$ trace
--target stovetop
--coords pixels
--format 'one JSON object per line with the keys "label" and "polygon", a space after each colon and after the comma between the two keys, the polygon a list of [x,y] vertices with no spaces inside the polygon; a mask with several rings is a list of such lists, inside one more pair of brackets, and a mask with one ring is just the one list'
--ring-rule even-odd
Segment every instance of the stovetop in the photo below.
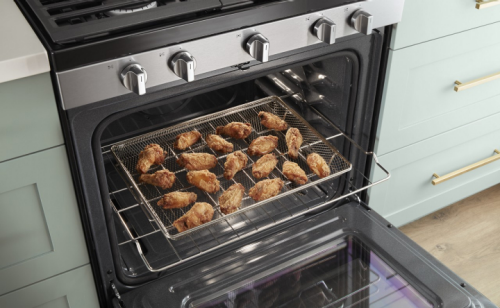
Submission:
{"label": "stovetop", "polygon": [[86,41],[115,34],[132,29],[136,29],[157,23],[179,22],[219,13],[223,11],[253,5],[264,2],[271,2],[279,0],[25,0],[54,43],[65,44]]}
{"label": "stovetop", "polygon": [[362,0],[14,0],[35,30],[48,52],[52,70],[56,72],[64,71],[167,46],[257,25],[360,1]]}

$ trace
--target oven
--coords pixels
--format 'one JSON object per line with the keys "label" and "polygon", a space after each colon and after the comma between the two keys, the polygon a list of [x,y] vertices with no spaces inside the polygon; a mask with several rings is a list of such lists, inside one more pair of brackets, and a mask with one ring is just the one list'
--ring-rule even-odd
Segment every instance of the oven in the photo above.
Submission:
{"label": "oven", "polygon": [[[183,18],[179,25],[118,36],[102,42],[87,27],[72,38],[66,27],[54,32],[51,43],[42,29],[39,34],[52,52],[53,78],[90,256],[101,305],[115,307],[478,307],[494,307],[491,303],[372,210],[369,205],[369,188],[390,179],[390,175],[371,150],[375,140],[392,24],[401,20],[403,0],[343,1],[296,1],[255,1],[229,14],[187,22]],[[279,194],[267,200],[254,201],[248,191],[260,181],[252,175],[252,166],[260,157],[247,153],[252,141],[259,137],[273,135],[279,142],[273,151],[279,162],[266,179],[281,179],[284,185]],[[211,149],[204,138],[230,122],[252,123],[252,133],[244,139],[224,138],[247,156],[248,162],[231,180],[224,179],[224,164],[228,155]],[[192,207],[165,210],[156,205],[164,193],[175,191],[195,192],[199,202],[207,202],[215,211],[211,221],[180,233],[172,224]],[[182,153],[205,153],[217,157],[216,166],[211,170],[220,182],[220,192],[204,193],[186,180],[188,170],[175,163]],[[139,153],[149,143],[158,143],[165,151],[166,159],[150,171],[169,170],[175,177],[175,185],[163,190],[140,182],[135,167]],[[304,138],[296,160],[288,156],[285,131],[270,130],[260,124],[259,111],[273,113],[301,132]],[[222,213],[218,198],[234,183],[241,183],[245,190],[241,207],[234,213]],[[299,186],[283,175],[283,164],[288,161],[296,162],[306,173],[307,183]],[[330,175],[322,179],[309,169],[307,158],[310,153],[319,153],[329,165]],[[202,134],[201,139],[182,152],[174,148],[175,135],[193,130]],[[39,22],[28,8],[34,0],[19,3],[28,18],[40,29],[48,26]],[[118,13],[101,24],[111,29],[119,17]],[[376,167],[386,175],[378,179],[370,176]],[[80,46],[76,42],[86,35],[94,39]]]}

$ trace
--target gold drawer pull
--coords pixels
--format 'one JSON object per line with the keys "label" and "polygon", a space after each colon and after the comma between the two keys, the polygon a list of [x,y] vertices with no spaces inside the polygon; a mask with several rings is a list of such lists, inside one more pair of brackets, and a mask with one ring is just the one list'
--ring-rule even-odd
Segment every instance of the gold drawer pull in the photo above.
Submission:
{"label": "gold drawer pull", "polygon": [[493,151],[498,154],[482,160],[473,164],[450,173],[443,176],[438,176],[435,172],[432,176],[436,178],[432,181],[433,186],[444,182],[458,176],[473,170],[488,164],[500,159],[500,151],[496,149]]}
{"label": "gold drawer pull", "polygon": [[476,0],[476,9],[482,9],[492,7],[500,4],[500,0]]}
{"label": "gold drawer pull", "polygon": [[466,83],[462,83],[458,81],[455,81],[456,86],[454,88],[455,92],[457,92],[471,88],[490,81],[500,78],[500,72],[499,72],[471,81]]}

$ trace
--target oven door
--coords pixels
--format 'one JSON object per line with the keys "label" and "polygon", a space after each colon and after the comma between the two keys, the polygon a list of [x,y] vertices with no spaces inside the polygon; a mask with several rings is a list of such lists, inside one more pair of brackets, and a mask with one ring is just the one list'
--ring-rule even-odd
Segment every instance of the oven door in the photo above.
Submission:
{"label": "oven door", "polygon": [[373,211],[357,203],[350,203],[321,214],[311,216],[302,222],[291,225],[282,231],[264,239],[252,242],[195,266],[131,291],[114,300],[115,307],[257,307],[368,307],[415,308],[446,307],[455,308],[478,307],[495,307],[486,300],[480,303],[474,290],[461,286],[455,275],[443,268],[429,255]]}

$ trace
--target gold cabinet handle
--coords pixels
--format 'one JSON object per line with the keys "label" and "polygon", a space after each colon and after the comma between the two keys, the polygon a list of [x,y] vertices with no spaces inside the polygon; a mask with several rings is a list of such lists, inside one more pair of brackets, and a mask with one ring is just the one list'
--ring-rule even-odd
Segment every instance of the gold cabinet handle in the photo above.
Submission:
{"label": "gold cabinet handle", "polygon": [[456,84],[454,88],[455,92],[457,92],[471,88],[490,81],[500,78],[500,72],[499,72],[471,81],[466,83],[462,83],[459,81],[455,81],[455,85]]}
{"label": "gold cabinet handle", "polygon": [[495,6],[500,4],[500,0],[476,0],[476,9],[483,9]]}
{"label": "gold cabinet handle", "polygon": [[500,159],[500,151],[496,149],[493,151],[498,154],[482,160],[473,164],[450,173],[443,176],[439,176],[435,173],[433,174],[434,180],[432,180],[432,184],[435,185],[439,184],[458,176],[478,168],[491,163]]}

